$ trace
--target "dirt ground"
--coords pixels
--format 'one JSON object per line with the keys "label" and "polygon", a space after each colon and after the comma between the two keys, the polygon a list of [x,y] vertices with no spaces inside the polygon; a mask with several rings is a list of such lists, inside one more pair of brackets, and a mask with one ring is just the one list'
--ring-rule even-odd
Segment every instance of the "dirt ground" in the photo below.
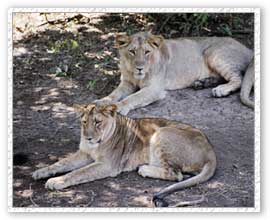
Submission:
{"label": "dirt ground", "polygon": [[[43,187],[46,180],[34,181],[31,177],[31,173],[39,168],[53,163],[77,149],[80,137],[79,122],[78,116],[73,112],[71,106],[75,103],[89,103],[110,93],[119,83],[118,59],[117,52],[113,47],[113,35],[117,32],[125,31],[125,25],[129,25],[136,30],[146,26],[147,22],[142,19],[137,23],[130,18],[100,14],[82,15],[74,14],[62,15],[46,15],[32,14],[14,14],[13,32],[13,153],[24,153],[28,155],[29,159],[25,164],[13,166],[13,207],[152,207],[150,200],[154,194],[172,182],[140,177],[136,172],[123,173],[115,178],[108,178],[75,186],[59,191],[49,191]],[[185,89],[176,91],[170,91],[165,99],[129,113],[129,117],[162,117],[187,123],[203,130],[209,138],[217,154],[218,164],[214,177],[206,183],[180,191],[168,197],[167,201],[173,204],[179,201],[192,200],[204,195],[206,199],[195,207],[254,207],[254,112],[240,103],[239,92],[233,94],[228,97],[219,99],[211,97],[211,89],[197,90]],[[244,39],[244,35],[239,37],[240,42]],[[247,46],[253,46],[246,42]]]}

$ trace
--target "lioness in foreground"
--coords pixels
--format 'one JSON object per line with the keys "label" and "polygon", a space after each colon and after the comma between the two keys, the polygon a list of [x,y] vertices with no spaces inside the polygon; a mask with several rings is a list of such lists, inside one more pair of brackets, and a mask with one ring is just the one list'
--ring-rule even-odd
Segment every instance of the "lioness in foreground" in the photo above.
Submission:
{"label": "lioness in foreground", "polygon": [[[153,200],[156,206],[165,206],[169,205],[162,199],[166,196],[175,191],[201,183],[212,177],[216,168],[216,157],[212,147],[207,138],[201,131],[188,125],[179,122],[155,118],[133,119],[128,118],[117,113],[117,107],[114,105],[98,106],[94,104],[90,104],[85,106],[77,106],[76,110],[81,113],[81,137],[79,150],[72,155],[50,166],[38,170],[33,173],[33,177],[35,180],[52,176],[56,174],[71,171],[73,171],[62,176],[51,178],[47,181],[45,187],[49,189],[62,189],[74,185],[108,177],[114,177],[122,172],[136,170],[138,167],[138,172],[141,176],[174,181],[180,181],[157,193],[153,198]],[[183,174],[196,175],[183,181]]]}
{"label": "lioness in foreground", "polygon": [[[212,89],[213,96],[218,97],[224,97],[235,91],[241,87],[242,77],[241,73],[246,70],[253,57],[253,51],[247,48],[239,42],[229,37],[184,38],[166,40],[161,36],[157,36],[147,32],[141,32],[131,36],[123,35],[116,35],[116,47],[119,48],[120,58],[121,84],[108,96],[96,102],[103,103],[115,103],[118,107],[119,112],[125,115],[131,110],[137,108],[145,106],[153,102],[164,98],[167,90],[181,89],[193,86],[196,89],[215,86],[225,80],[227,82]],[[250,91],[246,90],[242,92],[241,99],[247,99]],[[253,75],[255,70],[251,69]]]}

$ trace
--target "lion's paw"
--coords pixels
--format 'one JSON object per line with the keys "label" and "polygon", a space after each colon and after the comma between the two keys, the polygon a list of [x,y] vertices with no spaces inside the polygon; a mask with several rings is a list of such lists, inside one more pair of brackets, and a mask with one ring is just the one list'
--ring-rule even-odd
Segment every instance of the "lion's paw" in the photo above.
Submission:
{"label": "lion's paw", "polygon": [[58,190],[63,189],[67,187],[66,184],[66,182],[63,177],[54,177],[56,178],[52,178],[47,181],[45,185],[45,188],[52,190]]}
{"label": "lion's paw", "polygon": [[147,175],[149,172],[148,166],[147,165],[143,165],[139,167],[138,174],[144,177],[145,177],[149,176]]}
{"label": "lion's paw", "polygon": [[117,105],[117,110],[120,114],[125,116],[126,115],[129,113],[130,109],[128,106],[120,102],[115,104]]}
{"label": "lion's paw", "polygon": [[231,91],[229,90],[228,89],[226,85],[221,85],[213,89],[212,90],[212,95],[215,97],[224,97],[229,95]]}
{"label": "lion's paw", "polygon": [[205,88],[204,87],[204,82],[201,80],[197,80],[195,81],[194,81],[192,85],[193,89],[198,90]]}
{"label": "lion's paw", "polygon": [[32,178],[35,180],[37,180],[45,178],[49,176],[49,171],[47,167],[42,168],[37,170],[32,174]]}
{"label": "lion's paw", "polygon": [[109,105],[114,103],[111,98],[105,97],[104,98],[97,100],[96,100],[92,102],[98,106]]}

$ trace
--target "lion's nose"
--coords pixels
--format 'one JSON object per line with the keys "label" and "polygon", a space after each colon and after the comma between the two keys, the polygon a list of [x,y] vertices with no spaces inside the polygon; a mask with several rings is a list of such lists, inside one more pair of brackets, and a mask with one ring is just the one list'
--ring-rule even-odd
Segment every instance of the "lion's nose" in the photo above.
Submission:
{"label": "lion's nose", "polygon": [[136,68],[140,73],[143,69],[144,68]]}

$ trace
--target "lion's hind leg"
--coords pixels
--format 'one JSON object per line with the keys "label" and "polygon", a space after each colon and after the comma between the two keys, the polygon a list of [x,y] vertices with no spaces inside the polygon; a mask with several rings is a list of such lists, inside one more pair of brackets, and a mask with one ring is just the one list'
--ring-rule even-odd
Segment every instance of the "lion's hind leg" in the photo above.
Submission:
{"label": "lion's hind leg", "polygon": [[149,164],[139,167],[139,171],[138,172],[141,176],[167,180],[174,181],[182,181],[183,177],[181,170],[177,167],[173,167],[173,166],[170,162],[170,153],[165,149],[169,149],[167,147],[168,142],[167,144],[166,138],[162,137],[165,135],[166,137],[166,134],[161,129],[155,133],[152,137],[150,143],[150,159]]}
{"label": "lion's hind leg", "polygon": [[208,63],[211,68],[212,69],[217,73],[223,77],[227,82],[227,83],[218,86],[212,89],[212,93],[214,97],[222,97],[226,96],[240,88],[242,80],[241,73],[241,72],[238,65],[233,62],[225,57],[217,55],[211,55],[208,59]]}
{"label": "lion's hind leg", "polygon": [[[180,167],[174,166],[170,158],[171,153],[169,149],[168,145],[171,145],[170,140],[168,143],[168,138],[170,139],[167,134],[166,129],[167,128],[163,128],[158,130],[152,137],[150,143],[150,151],[149,164],[143,165],[139,168],[138,172],[141,176],[172,181],[179,181],[179,182],[183,180],[183,176]],[[167,207],[168,203],[162,198],[154,196],[153,198],[153,202],[155,206],[162,207]]]}
{"label": "lion's hind leg", "polygon": [[218,86],[212,89],[213,96],[218,97],[224,97],[237,90],[241,87],[242,80],[242,76],[241,72],[244,71],[252,58],[252,53],[249,49],[242,47],[238,49],[239,45],[234,43],[230,43],[230,44],[217,47],[214,46],[204,51],[204,57],[207,64],[210,69],[214,72],[219,75],[227,81],[227,83]]}
{"label": "lion's hind leg", "polygon": [[173,181],[182,181],[183,177],[182,173],[180,171],[178,172],[173,171],[173,169],[167,166],[168,167],[160,167],[152,165],[144,165],[140,167],[138,172],[141,176],[145,177],[149,177],[159,179],[161,179]]}

